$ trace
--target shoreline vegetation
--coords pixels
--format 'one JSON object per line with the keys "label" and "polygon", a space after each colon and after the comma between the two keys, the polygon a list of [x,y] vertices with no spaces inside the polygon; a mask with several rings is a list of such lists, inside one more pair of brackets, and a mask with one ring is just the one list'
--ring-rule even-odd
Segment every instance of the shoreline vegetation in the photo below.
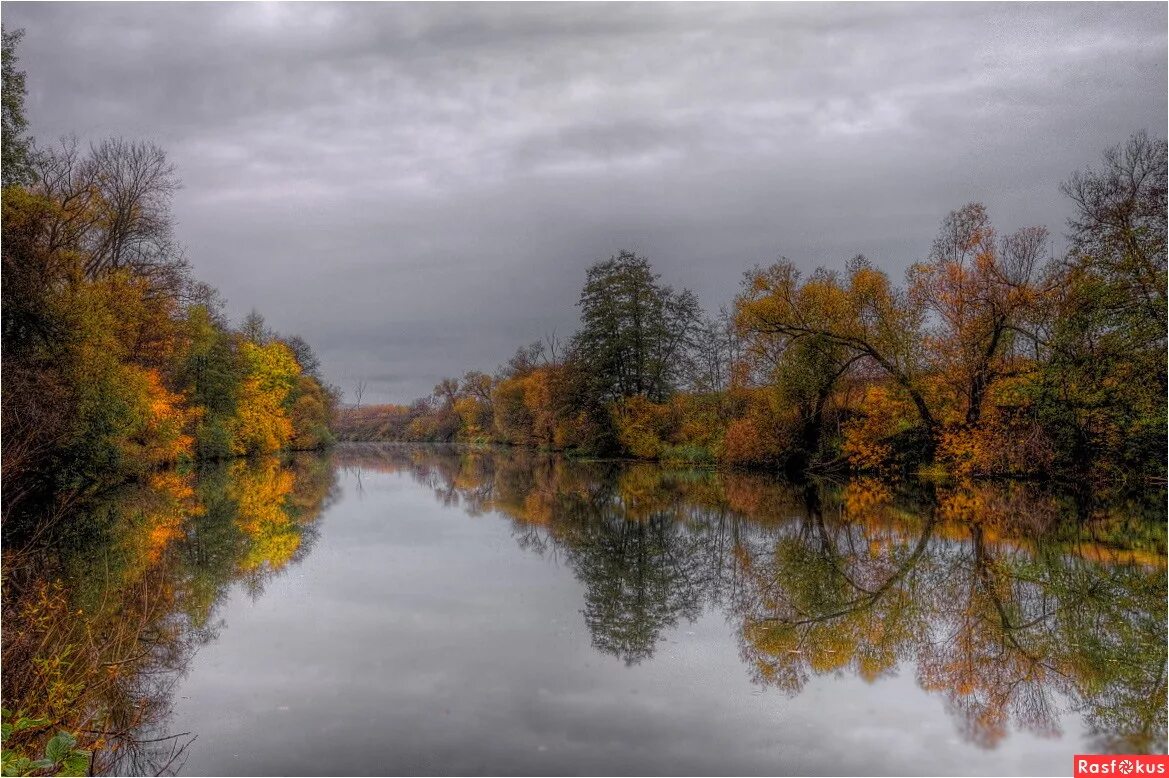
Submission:
{"label": "shoreline vegetation", "polygon": [[[301,337],[276,334],[254,310],[238,328],[228,323],[218,292],[195,279],[174,235],[171,200],[180,183],[163,149],[149,142],[113,138],[83,146],[74,138],[41,147],[26,133],[24,74],[15,68],[20,31],[3,31],[2,222],[3,275],[0,284],[4,393],[0,420],[2,489],[3,749],[0,771],[5,775],[86,775],[124,765],[138,774],[165,774],[190,743],[179,735],[143,740],[140,731],[167,710],[166,677],[215,634],[210,609],[230,580],[256,584],[307,552],[309,535],[302,521],[317,514],[331,487],[331,472],[305,479],[310,491],[303,500],[293,487],[299,475],[263,454],[322,448],[333,442],[330,427],[339,392],[324,381],[316,355]],[[184,565],[196,574],[207,561],[202,547],[175,552],[198,516],[219,527],[222,580],[177,586],[166,573]],[[228,481],[209,493],[198,491],[197,464],[222,460]],[[108,504],[125,494],[125,511],[109,512]],[[77,576],[78,559],[91,568]]]}
{"label": "shoreline vegetation", "polygon": [[1166,474],[1166,141],[1139,133],[1105,152],[1101,164],[1076,172],[1060,187],[1075,208],[1067,226],[1067,251],[1056,257],[1046,227],[1028,227],[1000,236],[981,203],[969,204],[946,215],[924,261],[911,265],[901,286],[863,256],[804,275],[786,258],[746,273],[738,296],[715,316],[706,315],[694,294],[664,284],[648,259],[626,250],[589,267],[579,300],[579,329],[567,342],[550,337],[521,348],[491,375],[476,369],[439,382],[431,395],[408,404],[359,405],[338,409],[333,433],[342,441],[495,443],[583,455],[786,471],[1072,481],[1111,488],[1164,483]]}
{"label": "shoreline vegetation", "polygon": [[83,147],[73,138],[43,148],[26,135],[24,74],[16,70],[15,48],[22,32],[3,32],[3,256],[2,319],[4,352],[3,455],[3,516],[6,541],[25,528],[22,514],[59,495],[128,480],[145,480],[161,470],[194,462],[323,447],[334,440],[329,428],[339,393],[324,381],[317,358],[302,337],[276,334],[254,310],[237,328],[228,323],[217,291],[193,277],[183,249],[175,240],[170,200],[180,184],[164,150],[149,142],[109,139]]}

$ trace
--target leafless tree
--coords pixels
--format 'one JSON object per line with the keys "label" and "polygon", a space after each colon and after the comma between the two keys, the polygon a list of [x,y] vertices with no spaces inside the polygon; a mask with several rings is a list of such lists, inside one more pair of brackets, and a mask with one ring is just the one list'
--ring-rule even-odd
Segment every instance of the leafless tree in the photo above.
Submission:
{"label": "leafless tree", "polygon": [[506,364],[499,366],[495,375],[496,380],[502,380],[507,378],[524,376],[532,372],[542,363],[547,364],[546,348],[543,342],[535,341],[525,346],[519,347]]}
{"label": "leafless tree", "polygon": [[90,279],[123,267],[173,293],[182,292],[188,264],[173,235],[170,203],[180,184],[164,151],[153,143],[112,138],[90,146],[88,154],[82,152],[76,138],[66,137],[50,148],[37,150],[33,158],[35,188],[59,205],[48,228],[47,247],[50,251],[67,248],[81,249],[86,254],[84,272]]}
{"label": "leafless tree", "polygon": [[700,392],[723,391],[730,386],[733,366],[741,359],[741,344],[730,313],[724,305],[717,317],[705,319],[696,329],[693,348],[688,356],[689,383],[693,389]]}
{"label": "leafless tree", "polygon": [[292,352],[303,373],[320,380],[320,362],[307,341],[296,334],[285,339],[286,344]]}
{"label": "leafless tree", "polygon": [[103,203],[108,210],[108,222],[92,251],[89,263],[94,272],[104,268],[132,267],[136,270],[155,265],[174,254],[170,209],[171,198],[179,185],[174,169],[161,148],[149,142],[134,142],[116,138],[105,140],[91,148],[90,158]]}
{"label": "leafless tree", "polygon": [[543,360],[545,364],[555,364],[563,360],[565,356],[565,343],[558,337],[555,328],[551,333],[544,336],[544,342],[545,348],[543,352]]}
{"label": "leafless tree", "polygon": [[482,403],[490,406],[493,383],[492,377],[478,370],[470,370],[464,374],[459,391],[460,395],[473,397]]}
{"label": "leafless tree", "polygon": [[1072,244],[1071,258],[1094,269],[1125,289],[1128,299],[1143,307],[1145,315],[1158,322],[1162,331],[1166,328],[1167,189],[1169,145],[1164,138],[1151,138],[1143,131],[1105,152],[1103,166],[1078,171],[1061,188],[1074,204],[1077,212],[1068,222]]}

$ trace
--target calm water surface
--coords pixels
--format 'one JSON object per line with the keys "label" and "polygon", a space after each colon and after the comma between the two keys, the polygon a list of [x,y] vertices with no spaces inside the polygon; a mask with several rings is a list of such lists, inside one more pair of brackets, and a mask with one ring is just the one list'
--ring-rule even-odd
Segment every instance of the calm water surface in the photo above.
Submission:
{"label": "calm water surface", "polygon": [[[243,465],[203,474],[170,525],[150,528],[144,554],[164,569],[186,646],[163,669],[157,720],[141,732],[198,736],[170,769],[186,775],[339,774],[1069,774],[1074,752],[1166,750],[1166,598],[1164,498],[1094,507],[1023,484],[899,489],[871,480],[799,485],[761,476],[666,469],[654,465],[587,462],[506,450],[466,453],[426,447],[346,446],[319,460]],[[78,574],[99,577],[93,562]]]}

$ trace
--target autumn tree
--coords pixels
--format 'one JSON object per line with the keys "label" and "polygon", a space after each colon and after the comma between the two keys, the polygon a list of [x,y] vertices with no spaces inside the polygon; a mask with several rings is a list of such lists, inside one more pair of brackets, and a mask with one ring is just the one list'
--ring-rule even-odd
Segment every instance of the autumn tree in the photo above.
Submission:
{"label": "autumn tree", "polygon": [[300,375],[300,370],[290,349],[278,340],[262,345],[246,339],[240,346],[240,355],[245,371],[240,393],[235,432],[235,454],[269,453],[288,446],[293,434],[292,424],[287,413],[288,401]]}
{"label": "autumn tree", "polygon": [[494,415],[493,400],[494,381],[488,374],[476,370],[470,370],[465,373],[458,387],[458,397],[453,406],[461,421],[461,433],[464,437],[474,439],[482,438],[491,432]]}
{"label": "autumn tree", "polygon": [[23,499],[128,478],[145,479],[178,462],[327,444],[336,394],[320,380],[318,362],[305,341],[294,337],[285,342],[254,313],[241,334],[230,330],[213,289],[192,279],[182,248],[174,241],[171,200],[180,183],[164,151],[151,143],[114,138],[82,146],[73,138],[39,150],[24,136],[23,75],[15,70],[14,48],[20,35],[4,32],[3,44],[3,266],[0,303],[4,357],[5,403],[1,404],[4,516]]}
{"label": "autumn tree", "polygon": [[492,377],[478,370],[469,370],[463,375],[458,391],[461,396],[472,398],[490,408],[493,383]]}
{"label": "autumn tree", "polygon": [[904,469],[931,462],[955,476],[1056,474],[1102,460],[1123,471],[1163,471],[1166,378],[1166,144],[1141,134],[1105,154],[1105,166],[1076,174],[1064,188],[1077,207],[1066,261],[1052,261],[1046,228],[1032,226],[1000,236],[981,204],[973,203],[947,214],[924,260],[913,265],[900,287],[860,254],[839,271],[821,268],[804,275],[787,259],[749,272],[732,311],[704,318],[693,294],[664,285],[646,258],[624,251],[589,267],[580,297],[580,328],[564,349],[555,337],[522,348],[490,378],[476,371],[440,382],[433,396],[409,408],[386,409],[380,421],[352,426],[418,440],[485,439],[557,449],[683,462],[719,461],[730,465],[830,469],[847,464],[859,470]]}
{"label": "autumn tree", "polygon": [[791,344],[783,350],[780,360],[774,367],[773,380],[781,402],[795,412],[797,419],[789,466],[803,467],[817,461],[823,447],[824,430],[829,419],[830,406],[841,381],[864,356],[845,349],[840,344],[824,338],[807,338]]}
{"label": "autumn tree", "polygon": [[989,390],[998,379],[1026,368],[1018,357],[1027,340],[1019,335],[1034,318],[1045,289],[1038,283],[1046,257],[1048,232],[1042,227],[1025,228],[999,239],[982,204],[974,203],[948,214],[934,243],[927,261],[911,267],[909,297],[928,313],[927,330],[930,370],[949,386],[949,402],[966,425],[978,425]]}
{"label": "autumn tree", "polygon": [[797,343],[810,350],[805,355],[831,353],[834,360],[841,366],[869,362],[908,396],[928,437],[933,438],[938,424],[924,391],[925,361],[920,344],[922,311],[912,298],[893,286],[884,272],[878,270],[861,255],[849,262],[845,275],[820,268],[805,280],[792,262],[785,260],[747,274],[743,291],[736,300],[736,323],[745,337],[754,338],[773,354],[770,359],[776,365]]}
{"label": "autumn tree", "polygon": [[[41,180],[30,187],[10,186],[4,189],[3,331],[6,361],[5,387],[20,399],[4,404],[5,478],[10,488],[16,478],[63,480],[138,471],[189,455],[190,414],[174,380],[173,369],[179,341],[179,290],[186,282],[181,264],[168,263],[168,284],[158,284],[161,276],[133,266],[93,270],[91,250],[109,230],[104,223],[110,213],[96,192],[71,188],[55,189]],[[36,157],[37,170],[53,165],[51,154]],[[77,156],[69,166],[94,167]]]}

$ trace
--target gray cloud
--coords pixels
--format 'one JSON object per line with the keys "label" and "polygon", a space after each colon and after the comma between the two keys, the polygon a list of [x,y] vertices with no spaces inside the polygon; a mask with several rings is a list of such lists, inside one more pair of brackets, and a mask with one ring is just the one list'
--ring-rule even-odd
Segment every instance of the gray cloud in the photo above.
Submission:
{"label": "gray cloud", "polygon": [[863,251],[896,274],[922,254],[947,210],[982,199],[1003,229],[1041,222],[1059,232],[1068,212],[1057,183],[1138,128],[1166,133],[1166,8],[1158,4],[929,5],[641,4],[5,4],[5,25],[27,29],[21,53],[28,75],[30,120],[38,137],[127,135],[152,138],[168,148],[186,184],[175,203],[180,232],[200,277],[221,288],[235,317],[255,306],[281,331],[298,332],[317,347],[329,377],[344,388],[367,376],[370,400],[404,400],[427,391],[440,375],[496,366],[515,346],[551,331],[571,332],[575,298],[587,263],[627,246],[649,255],[669,282],[694,288],[711,309],[731,300],[743,269],[783,254],[809,268]]}

